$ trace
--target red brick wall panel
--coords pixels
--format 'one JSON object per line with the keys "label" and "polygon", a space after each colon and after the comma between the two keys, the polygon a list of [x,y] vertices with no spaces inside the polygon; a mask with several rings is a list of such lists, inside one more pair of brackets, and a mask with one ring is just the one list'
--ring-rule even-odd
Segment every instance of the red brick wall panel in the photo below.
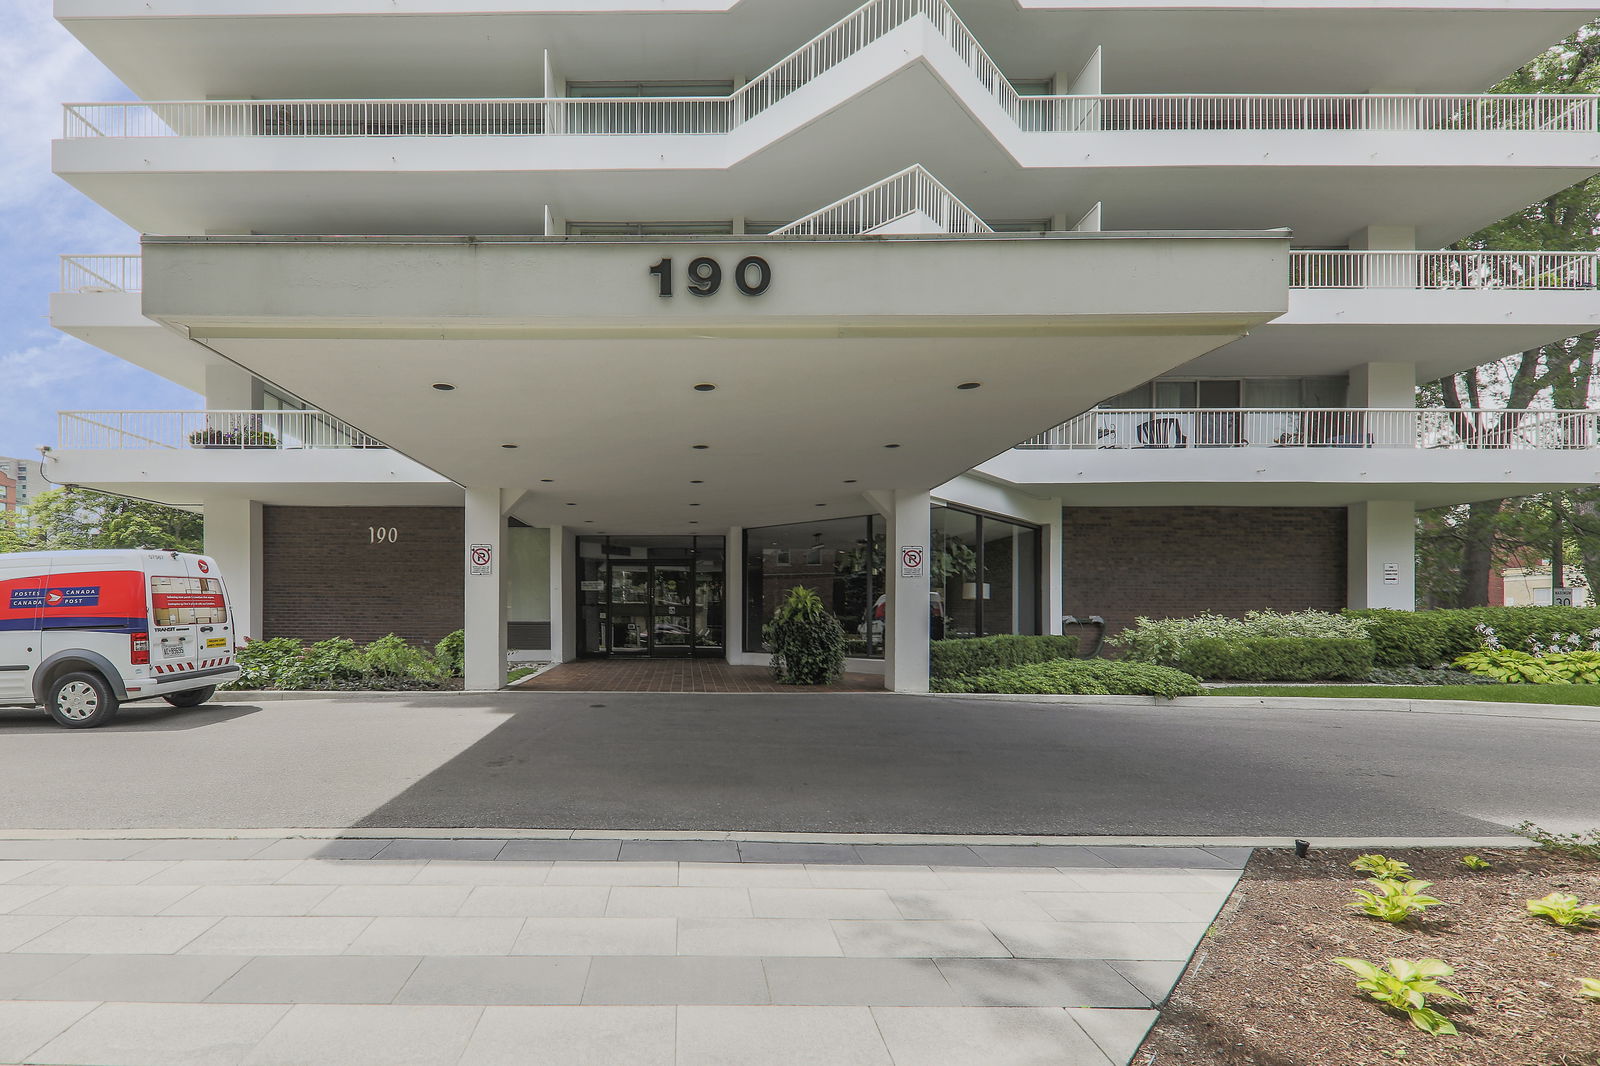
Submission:
{"label": "red brick wall panel", "polygon": [[[263,507],[264,629],[266,637],[297,637],[312,641],[342,636],[364,643],[393,632],[413,643],[433,643],[464,624],[464,511],[456,507]],[[392,529],[398,534],[393,543],[374,540],[373,530]]]}
{"label": "red brick wall panel", "polygon": [[1096,613],[1106,619],[1110,633],[1132,625],[1137,616],[1156,618],[1187,617],[1208,611],[1236,617],[1250,610],[1340,610],[1346,605],[1347,519],[1345,508],[1193,507],[1068,508],[1064,509],[1065,613],[1085,617]]}

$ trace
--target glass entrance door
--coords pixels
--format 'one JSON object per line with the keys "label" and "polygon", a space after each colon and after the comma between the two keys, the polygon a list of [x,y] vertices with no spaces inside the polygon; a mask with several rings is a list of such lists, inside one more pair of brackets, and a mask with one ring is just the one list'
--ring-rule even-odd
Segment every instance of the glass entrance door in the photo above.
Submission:
{"label": "glass entrance door", "polygon": [[580,656],[645,657],[720,656],[724,651],[724,617],[723,590],[725,549],[723,537],[579,537],[580,585],[578,596]]}

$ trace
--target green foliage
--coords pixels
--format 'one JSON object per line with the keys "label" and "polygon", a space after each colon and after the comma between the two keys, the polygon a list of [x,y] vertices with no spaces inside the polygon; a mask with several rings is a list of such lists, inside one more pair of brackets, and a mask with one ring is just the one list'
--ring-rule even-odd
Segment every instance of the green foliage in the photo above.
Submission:
{"label": "green foliage", "polygon": [[31,498],[21,520],[0,525],[0,552],[146,548],[196,553],[203,552],[203,527],[200,515],[159,504],[76,488],[61,488],[38,493]]}
{"label": "green foliage", "polygon": [[1375,853],[1362,855],[1349,864],[1352,869],[1369,874],[1375,878],[1387,880],[1409,879],[1412,869],[1410,865],[1400,860],[1392,859]]}
{"label": "green foliage", "polygon": [[227,687],[235,689],[290,690],[437,689],[448,674],[427,650],[411,646],[393,633],[362,647],[347,638],[333,638],[308,645],[295,637],[252,641],[239,647],[236,657],[243,672],[241,678]]}
{"label": "green foliage", "polygon": [[1366,678],[1373,669],[1372,644],[1367,639],[1338,638],[1248,637],[1239,639],[1199,638],[1188,641],[1180,655],[1178,668],[1199,678],[1250,681],[1358,680]]}
{"label": "green foliage", "polygon": [[462,677],[464,673],[465,640],[463,630],[458,629],[442,638],[435,647],[434,655],[439,666],[449,678]]}
{"label": "green foliage", "polygon": [[1049,661],[987,671],[959,678],[934,680],[932,688],[939,692],[1114,695],[1143,695],[1170,698],[1203,694],[1198,681],[1191,676],[1169,668],[1150,664],[1103,660],[1055,659]]}
{"label": "green foliage", "polygon": [[1549,684],[1558,682],[1560,678],[1546,661],[1529,653],[1507,649],[1475,651],[1458,657],[1454,660],[1455,665],[1466,671],[1504,683]]}
{"label": "green foliage", "polygon": [[1600,904],[1583,904],[1576,895],[1553,892],[1540,899],[1527,901],[1526,908],[1530,915],[1545,918],[1558,926],[1573,927],[1588,924],[1600,924]]}
{"label": "green foliage", "polygon": [[1374,890],[1353,889],[1358,901],[1348,905],[1371,917],[1391,923],[1402,923],[1414,915],[1423,913],[1429,907],[1443,905],[1437,898],[1424,894],[1424,890],[1431,886],[1432,882],[1416,880],[1402,881],[1371,877],[1367,882]]}
{"label": "green foliage", "polygon": [[1600,979],[1583,977],[1575,979],[1580,983],[1580,995],[1600,1002]]}
{"label": "green foliage", "polygon": [[1460,860],[1461,864],[1469,869],[1480,870],[1491,868],[1491,864],[1477,855],[1471,854],[1463,856]]}
{"label": "green foliage", "polygon": [[1544,850],[1582,860],[1600,862],[1600,828],[1581,833],[1562,834],[1549,832],[1527,820],[1514,827],[1514,831],[1533,840]]}
{"label": "green foliage", "polygon": [[1388,610],[1346,611],[1347,615],[1363,619],[1368,624],[1370,638],[1374,643],[1376,664],[1381,667],[1432,667],[1484,648],[1484,636],[1476,627],[1488,627],[1503,648],[1525,650],[1535,644],[1548,645],[1569,634],[1587,635],[1600,628],[1600,607],[1525,606],[1427,610],[1412,612]]}
{"label": "green foliage", "polygon": [[1242,618],[1228,617],[1209,612],[1190,618],[1155,620],[1140,616],[1133,626],[1106,640],[1107,645],[1124,649],[1124,659],[1177,667],[1188,644],[1199,639],[1219,639],[1233,641],[1249,638],[1333,638],[1360,639],[1367,635],[1365,621],[1351,616],[1315,611],[1284,613],[1269,611],[1251,611]]}
{"label": "green foliage", "polygon": [[843,671],[845,634],[838,621],[815,592],[803,586],[791,588],[763,630],[763,638],[772,651],[772,668],[774,679],[783,684],[808,685],[828,684],[838,680]]}
{"label": "green foliage", "polygon": [[1073,658],[1077,653],[1079,642],[1077,637],[1061,635],[996,635],[991,637],[937,640],[930,643],[930,677],[938,679],[950,679],[994,669],[1001,669],[1030,663]]}
{"label": "green foliage", "polygon": [[1464,1002],[1466,997],[1439,983],[1438,979],[1451,976],[1455,971],[1452,967],[1438,959],[1409,960],[1389,958],[1383,968],[1361,959],[1342,957],[1332,960],[1349,969],[1359,977],[1356,988],[1384,1006],[1405,1013],[1415,1027],[1431,1035],[1456,1035],[1458,1031],[1448,1019],[1428,1005],[1428,996],[1436,996]]}

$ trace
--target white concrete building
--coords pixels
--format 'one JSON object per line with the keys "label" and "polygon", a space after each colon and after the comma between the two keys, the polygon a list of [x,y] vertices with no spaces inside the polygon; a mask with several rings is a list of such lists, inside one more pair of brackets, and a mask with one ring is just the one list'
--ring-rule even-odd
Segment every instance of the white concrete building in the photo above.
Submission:
{"label": "white concrete building", "polygon": [[145,234],[142,257],[67,256],[51,315],[59,328],[205,394],[205,412],[66,412],[47,478],[198,507],[255,634],[436,637],[466,621],[469,685],[499,685],[508,650],[538,657],[704,655],[761,663],[760,628],[784,588],[803,583],[820,591],[850,636],[852,664],[907,692],[926,688],[928,638],[1061,630],[1064,615],[1108,618],[1271,607],[1412,606],[1414,509],[1600,480],[1600,427],[1589,413],[1415,411],[1415,383],[1600,326],[1594,255],[1432,251],[1600,170],[1595,97],[1481,95],[1482,89],[1586,21],[1586,2],[1245,0],[663,0],[649,9],[604,0],[56,0],[56,16],[138,95],[137,102],[67,103],[56,173]]}

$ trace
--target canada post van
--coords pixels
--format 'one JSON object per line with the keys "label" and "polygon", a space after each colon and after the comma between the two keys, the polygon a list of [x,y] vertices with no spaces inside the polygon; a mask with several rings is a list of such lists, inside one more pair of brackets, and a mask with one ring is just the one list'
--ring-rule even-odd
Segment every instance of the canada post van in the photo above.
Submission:
{"label": "canada post van", "polygon": [[241,676],[234,654],[235,629],[223,580],[213,559],[175,551],[106,550],[0,554],[0,705],[45,706],[60,725],[73,728],[96,727],[112,720],[123,702],[159,698],[177,707],[195,706],[212,697],[217,686]]}

